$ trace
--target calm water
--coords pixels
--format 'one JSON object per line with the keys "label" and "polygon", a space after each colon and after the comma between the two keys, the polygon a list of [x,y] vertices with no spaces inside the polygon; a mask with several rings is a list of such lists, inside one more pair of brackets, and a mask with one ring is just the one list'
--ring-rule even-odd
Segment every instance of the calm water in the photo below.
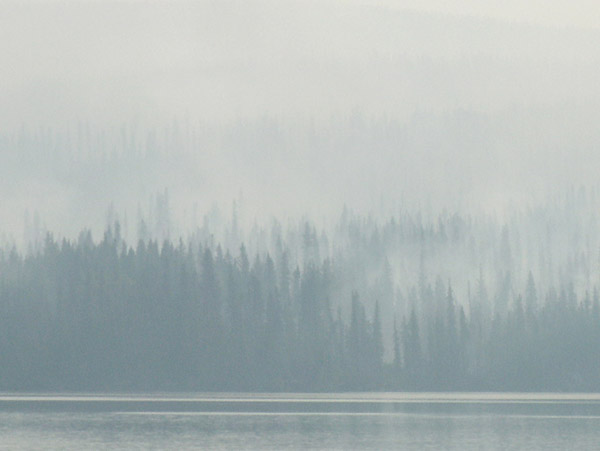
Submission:
{"label": "calm water", "polygon": [[100,449],[104,450],[157,449],[173,449],[233,450],[246,449],[295,450],[304,449],[374,450],[393,449],[444,449],[469,450],[492,449],[560,449],[581,450],[600,449],[600,394],[430,394],[378,393],[373,394],[265,395],[226,394],[166,396],[24,395],[0,395],[0,448],[13,450],[28,449]]}

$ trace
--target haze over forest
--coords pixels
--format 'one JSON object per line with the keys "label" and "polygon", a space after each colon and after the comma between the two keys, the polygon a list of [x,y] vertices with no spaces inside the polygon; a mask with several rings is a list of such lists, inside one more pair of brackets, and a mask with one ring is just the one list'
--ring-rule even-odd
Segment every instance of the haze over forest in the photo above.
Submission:
{"label": "haze over forest", "polygon": [[2,2],[0,21],[0,49],[3,61],[0,116],[4,236],[22,243],[25,211],[37,212],[47,229],[74,237],[83,226],[101,233],[109,206],[134,225],[139,210],[148,215],[150,200],[167,189],[178,234],[191,231],[195,207],[199,219],[215,205],[229,215],[233,201],[243,196],[247,224],[266,218],[308,215],[316,220],[338,217],[344,205],[365,212],[393,214],[399,209],[463,210],[501,215],[513,203],[519,206],[553,196],[574,185],[594,185],[600,111],[597,45],[600,32],[591,20],[596,10],[583,1],[562,10],[560,2],[535,9],[507,5],[502,11],[483,11],[473,2],[464,2],[451,11],[437,3],[336,2],[271,1],[231,2]]}
{"label": "haze over forest", "polygon": [[[599,19],[594,2],[504,2],[500,8],[473,1],[447,2],[329,1],[50,1],[0,2],[0,296],[3,311],[0,343],[9,369],[2,374],[3,389],[167,389],[379,389],[384,388],[591,389],[598,374],[594,344],[600,335],[598,291],[600,260],[598,168],[600,161]],[[261,355],[271,343],[272,367],[258,369],[253,362],[230,364],[244,348]],[[561,343],[532,363],[523,379],[514,372],[548,343]],[[173,351],[180,359],[168,373],[154,366]],[[220,377],[233,371],[253,374],[248,382]],[[308,369],[327,361],[319,380],[310,380]],[[563,357],[569,370],[552,372],[547,367]],[[90,375],[107,363],[111,370],[94,380]],[[63,346],[67,342],[87,343],[90,347],[76,350]],[[197,330],[181,318],[187,314],[203,325]],[[48,379],[23,379],[22,374],[49,374]],[[149,280],[164,281],[152,292],[145,291]],[[134,384],[138,375],[150,372],[157,376]],[[169,299],[179,306],[177,312],[164,307]],[[168,320],[162,329],[150,327],[162,318]],[[56,362],[74,370],[62,374]],[[234,333],[239,321],[249,329]],[[519,329],[522,341],[509,341]],[[152,305],[144,317],[144,298]],[[204,373],[202,361],[213,362]]]}

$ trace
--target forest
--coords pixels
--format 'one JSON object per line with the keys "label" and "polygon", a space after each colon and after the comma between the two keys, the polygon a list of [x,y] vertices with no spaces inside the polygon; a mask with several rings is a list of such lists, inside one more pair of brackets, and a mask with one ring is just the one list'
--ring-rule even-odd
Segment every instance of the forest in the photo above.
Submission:
{"label": "forest", "polygon": [[118,220],[107,226],[101,239],[95,240],[90,230],[83,230],[77,239],[55,238],[51,233],[23,248],[6,244],[0,252],[0,391],[346,391],[387,390],[598,391],[600,387],[600,302],[598,290],[599,240],[594,189],[579,189],[537,207],[514,213],[504,221],[442,212],[436,217],[404,212],[383,221],[344,210],[331,230],[320,229],[307,218],[285,226],[274,220],[270,227],[241,231],[234,210],[230,222],[217,231],[206,225],[184,238],[152,239],[152,223],[138,225],[145,233],[133,245],[123,238]]}

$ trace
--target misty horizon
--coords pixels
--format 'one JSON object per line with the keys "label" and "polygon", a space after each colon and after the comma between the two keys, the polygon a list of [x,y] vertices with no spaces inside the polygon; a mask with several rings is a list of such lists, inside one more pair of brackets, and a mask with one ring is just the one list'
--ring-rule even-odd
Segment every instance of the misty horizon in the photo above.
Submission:
{"label": "misty horizon", "polygon": [[0,0],[0,393],[0,446],[16,449],[293,449],[588,449],[598,442],[600,415],[600,165],[600,10],[593,0],[558,1],[393,0]]}
{"label": "misty horizon", "polygon": [[507,4],[503,10],[464,1],[452,11],[436,1],[427,3],[262,1],[250,2],[101,2],[55,1],[1,4],[0,48],[4,58],[0,96],[0,162],[3,168],[2,186],[3,241],[22,245],[25,217],[38,215],[47,230],[74,238],[81,228],[91,228],[101,235],[109,208],[131,223],[146,215],[158,193],[168,191],[175,235],[185,235],[216,206],[227,211],[241,196],[249,212],[246,225],[305,217],[331,225],[345,206],[362,214],[391,216],[406,208],[435,215],[445,210],[503,218],[513,209],[529,208],[579,186],[597,188],[594,163],[597,153],[600,94],[595,78],[600,60],[595,50],[600,30],[590,25],[587,2],[567,14],[558,3],[541,14],[536,3],[519,9]]}

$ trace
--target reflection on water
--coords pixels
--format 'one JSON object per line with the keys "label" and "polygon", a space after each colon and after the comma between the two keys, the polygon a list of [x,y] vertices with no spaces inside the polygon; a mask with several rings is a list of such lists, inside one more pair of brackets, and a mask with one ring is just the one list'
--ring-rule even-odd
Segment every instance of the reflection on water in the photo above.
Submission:
{"label": "reflection on water", "polygon": [[584,394],[385,394],[253,395],[228,394],[165,396],[39,396],[0,396],[0,449],[201,449],[224,450],[251,449],[337,449],[341,450],[422,449],[594,449],[600,442],[600,396]]}

